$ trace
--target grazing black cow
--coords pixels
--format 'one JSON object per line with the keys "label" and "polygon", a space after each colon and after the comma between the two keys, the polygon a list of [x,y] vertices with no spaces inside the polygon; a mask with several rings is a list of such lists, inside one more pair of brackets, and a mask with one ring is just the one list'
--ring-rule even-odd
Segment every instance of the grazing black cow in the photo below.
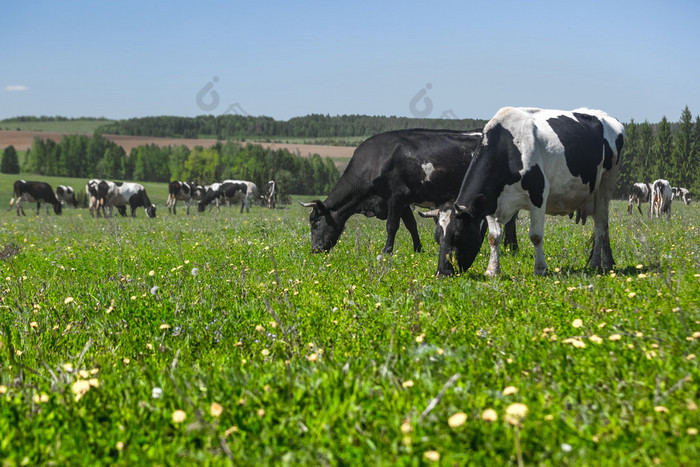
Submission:
{"label": "grazing black cow", "polygon": [[269,208],[274,209],[276,208],[277,196],[277,187],[275,181],[271,180],[266,183],[263,193],[262,197],[264,205]]}
{"label": "grazing black cow", "polygon": [[631,187],[628,202],[628,213],[632,213],[635,203],[641,215],[642,213],[641,204],[644,203],[650,202],[651,192],[651,185],[647,183],[636,183]]}
{"label": "grazing black cow", "polygon": [[135,217],[135,212],[138,207],[144,207],[147,216],[151,218],[156,217],[156,206],[150,200],[142,184],[130,182],[123,182],[101,181],[98,186],[98,190],[103,208],[107,208],[111,214],[111,209],[113,206],[118,208],[121,215],[125,217],[127,204],[131,209],[131,217]]}
{"label": "grazing black cow", "polygon": [[63,204],[68,203],[74,207],[74,208],[78,208],[78,203],[76,199],[74,190],[71,186],[63,185],[59,185],[56,189],[56,198]]}
{"label": "grazing black cow", "polygon": [[186,212],[189,216],[189,211],[192,200],[200,200],[204,192],[204,188],[198,185],[196,182],[172,181],[169,185],[169,196],[166,205],[170,214],[176,214],[176,205],[178,201],[183,201],[186,206]]}
{"label": "grazing black cow", "polygon": [[433,208],[455,199],[464,175],[481,138],[481,131],[464,132],[445,130],[410,129],[381,133],[366,140],[356,149],[344,173],[325,201],[316,200],[301,205],[312,208],[309,219],[311,228],[311,246],[313,252],[328,251],[334,247],[343,231],[346,222],[354,213],[386,220],[386,241],[382,252],[393,252],[395,236],[401,220],[412,235],[414,251],[420,252],[422,247],[411,205]]}
{"label": "grazing black cow", "polygon": [[221,183],[216,183],[211,185],[202,199],[198,204],[198,211],[203,212],[208,204],[215,203],[218,208],[220,202],[226,203],[227,205],[232,203],[241,202],[241,214],[243,211],[246,198],[247,198],[248,186],[244,183],[231,180],[227,180]]}
{"label": "grazing black cow", "polygon": [[501,229],[499,224],[509,220],[519,209],[528,209],[530,213],[529,237],[535,249],[535,274],[544,274],[546,270],[543,243],[545,214],[568,215],[580,209],[582,216],[593,214],[594,218],[593,248],[589,260],[591,267],[609,269],[614,265],[609,239],[608,206],[615,185],[625,129],[617,120],[598,110],[580,109],[568,111],[521,108],[502,108],[486,125],[482,141],[467,172],[453,207],[445,210],[436,229],[436,236],[440,236],[440,250],[438,274],[451,275],[455,271],[450,259],[455,258],[463,271],[470,267],[479,251],[482,243],[481,228],[486,221],[489,229],[490,259],[486,274],[492,276],[500,272],[499,249]]}
{"label": "grazing black cow", "polygon": [[691,196],[689,190],[685,188],[676,187],[672,187],[672,191],[673,195],[674,198],[678,197],[679,198],[683,201],[686,206],[690,204],[691,200]]}
{"label": "grazing black cow", "polygon": [[52,204],[55,214],[60,215],[62,211],[62,204],[56,197],[52,188],[49,184],[44,182],[17,180],[14,184],[14,192],[16,203],[16,209],[17,215],[26,215],[22,206],[23,202],[37,202],[37,215],[39,215],[41,202],[46,203],[46,213],[49,214],[48,205]]}

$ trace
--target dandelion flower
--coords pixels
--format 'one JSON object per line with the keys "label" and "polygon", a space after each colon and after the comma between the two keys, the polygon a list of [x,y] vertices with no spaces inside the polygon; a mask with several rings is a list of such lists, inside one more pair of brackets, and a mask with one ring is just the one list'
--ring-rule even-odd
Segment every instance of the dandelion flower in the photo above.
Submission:
{"label": "dandelion flower", "polygon": [[7,386],[3,385],[0,385],[0,394],[6,394],[8,389],[7,390]]}
{"label": "dandelion flower", "polygon": [[83,370],[79,370],[78,374],[79,374],[81,378],[86,379],[88,379],[90,375],[90,374],[87,370],[81,369]]}
{"label": "dandelion flower", "polygon": [[75,394],[75,402],[79,401],[84,395],[84,394],[88,392],[91,386],[88,381],[80,380],[73,383],[71,387],[71,391]]}
{"label": "dandelion flower", "polygon": [[193,267],[195,268],[192,268],[191,272],[192,276],[197,276],[199,273],[199,268]]}
{"label": "dandelion flower", "polygon": [[265,416],[265,412],[266,413],[264,409],[263,408],[259,408],[261,409],[258,409],[257,414],[260,418],[261,417]]}
{"label": "dandelion flower", "polygon": [[150,271],[149,271],[148,275],[152,277],[155,276],[155,272],[156,271],[152,270]]}
{"label": "dandelion flower", "polygon": [[266,349],[262,349],[261,354],[265,357],[269,356],[270,352],[269,350],[265,348]]}
{"label": "dandelion flower", "polygon": [[595,343],[596,344],[601,344],[603,341],[604,340],[600,337],[596,335],[593,335],[589,337],[589,340]]}
{"label": "dandelion flower", "polygon": [[424,333],[421,334],[417,336],[416,335],[415,342],[418,343],[422,343],[424,339],[425,335]]}
{"label": "dandelion flower", "polygon": [[700,338],[700,331],[695,331],[697,332],[693,332],[692,337],[695,338]]}
{"label": "dandelion flower", "polygon": [[63,370],[66,372],[70,373],[73,372],[73,365],[70,363],[65,363],[63,366]]}
{"label": "dandelion flower", "polygon": [[175,410],[172,415],[172,421],[177,424],[184,422],[184,421],[187,417],[187,415],[185,411],[181,410]]}
{"label": "dandelion flower", "polygon": [[407,434],[412,432],[413,430],[410,420],[406,420],[402,422],[400,429],[403,434]]}
{"label": "dandelion flower", "polygon": [[152,398],[155,399],[160,399],[162,395],[163,390],[159,387],[156,387],[152,388]]}
{"label": "dandelion flower", "polygon": [[124,442],[120,441],[119,440],[116,444],[116,449],[120,451],[123,450],[125,445]]}
{"label": "dandelion flower", "polygon": [[257,324],[259,325],[256,325],[255,330],[259,333],[263,333],[265,332],[265,328],[261,325]]}
{"label": "dandelion flower", "polygon": [[439,462],[440,458],[440,453],[436,451],[432,450],[428,451],[425,451],[423,455],[424,459],[430,462]]}
{"label": "dandelion flower", "polygon": [[172,327],[168,324],[164,323],[162,324],[161,324],[159,328],[162,330],[170,329]]}
{"label": "dandelion flower", "polygon": [[318,359],[318,354],[316,353],[311,353],[311,354],[307,356],[307,360],[311,362],[316,362]]}
{"label": "dandelion flower", "polygon": [[38,327],[38,323],[34,321],[33,320],[30,324],[31,329],[32,328],[36,328]]}
{"label": "dandelion flower", "polygon": [[467,415],[462,412],[458,412],[460,413],[456,413],[449,417],[448,421],[448,425],[452,428],[457,428],[461,426],[465,423],[467,419]]}
{"label": "dandelion flower", "polygon": [[214,402],[210,404],[210,414],[214,417],[218,417],[222,414],[223,410],[223,408],[220,403]]}
{"label": "dandelion flower", "polygon": [[493,409],[489,408],[484,410],[481,415],[482,420],[492,422],[494,422],[498,420],[498,416],[496,411]]}
{"label": "dandelion flower", "polygon": [[238,432],[238,427],[236,426],[231,426],[231,427],[226,430],[225,429],[224,436],[226,437],[230,436],[233,433]]}
{"label": "dandelion flower", "polygon": [[698,434],[698,429],[696,428],[692,428],[692,427],[687,429],[687,434],[691,436],[694,436]]}
{"label": "dandelion flower", "polygon": [[610,335],[608,339],[612,341],[616,341],[621,339],[621,335],[619,334],[612,334],[614,335]]}
{"label": "dandelion flower", "polygon": [[576,320],[575,318],[571,324],[574,328],[579,328],[583,326],[583,322],[581,319],[577,318]]}
{"label": "dandelion flower", "polygon": [[528,412],[528,408],[525,404],[519,403],[514,403],[509,405],[506,409],[505,416],[505,421],[512,425],[518,425],[521,420],[525,418]]}
{"label": "dandelion flower", "polygon": [[74,301],[73,297],[69,296],[70,297],[66,297],[64,301],[64,305],[65,303],[66,305],[72,303]]}
{"label": "dandelion flower", "polygon": [[518,392],[518,390],[516,387],[512,386],[507,386],[503,391],[503,395],[509,395],[514,394]]}
{"label": "dandelion flower", "polygon": [[130,359],[129,358],[125,358],[124,357],[123,362],[125,365],[129,365],[130,361]]}
{"label": "dandelion flower", "polygon": [[689,360],[694,360],[696,358],[695,354],[690,354],[686,356],[686,360],[691,361]]}
{"label": "dandelion flower", "polygon": [[635,292],[631,292],[628,294],[628,298],[630,298],[630,299],[635,297],[636,295],[636,293]]}
{"label": "dandelion flower", "polygon": [[655,406],[654,409],[655,412],[660,413],[664,413],[668,412],[668,409],[664,406]]}
{"label": "dandelion flower", "polygon": [[402,385],[403,388],[409,388],[414,386],[414,382],[411,380],[407,380],[403,382]]}

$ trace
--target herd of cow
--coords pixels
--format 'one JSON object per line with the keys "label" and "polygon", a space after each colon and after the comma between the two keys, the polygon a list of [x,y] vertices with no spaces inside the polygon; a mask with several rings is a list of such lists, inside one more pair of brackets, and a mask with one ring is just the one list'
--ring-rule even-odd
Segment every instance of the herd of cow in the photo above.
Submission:
{"label": "herd of cow", "polygon": [[635,183],[631,188],[628,201],[628,213],[632,212],[635,205],[642,215],[641,203],[650,203],[649,216],[656,216],[657,218],[665,214],[670,220],[672,200],[676,198],[682,200],[685,205],[689,205],[691,201],[690,192],[687,188],[672,187],[670,183],[664,179],[657,179],[652,184],[646,183]]}
{"label": "herd of cow", "polygon": [[[186,182],[174,181],[169,184],[169,194],[166,203],[170,213],[176,214],[177,201],[184,201],[188,215],[191,201],[198,201],[198,211],[203,211],[209,206],[218,208],[220,204],[241,203],[241,213],[245,208],[248,213],[251,202],[258,203],[273,209],[276,207],[277,187],[274,181],[268,181],[261,196],[255,183],[249,181],[233,180],[224,181],[203,187],[195,182]],[[125,217],[127,205],[131,210],[131,216],[135,218],[136,208],[143,207],[147,216],[152,218],[156,216],[156,205],[151,202],[143,185],[132,182],[117,182],[93,179],[88,181],[85,188],[89,201],[88,207],[91,216],[99,216],[111,217],[113,208]],[[74,188],[64,185],[59,185],[54,192],[51,186],[44,182],[17,180],[14,184],[14,196],[10,201],[10,209],[15,202],[17,215],[24,215],[23,202],[37,203],[37,215],[39,214],[41,203],[46,203],[47,214],[51,204],[55,213],[60,215],[64,204],[77,205]]]}
{"label": "herd of cow", "polygon": [[[435,220],[435,240],[439,243],[438,275],[453,275],[456,269],[467,270],[475,260],[488,230],[490,256],[486,274],[492,276],[500,273],[499,247],[505,230],[504,242],[516,250],[515,219],[519,210],[530,211],[529,238],[535,249],[534,274],[545,274],[547,269],[543,247],[545,215],[568,215],[585,224],[588,216],[594,219],[593,246],[588,258],[588,266],[609,271],[615,263],[610,245],[608,221],[609,205],[616,182],[624,139],[624,125],[602,111],[582,108],[571,111],[506,107],[499,110],[482,130],[466,131],[410,129],[386,132],[371,137],[358,146],[341,178],[326,199],[301,204],[310,209],[311,246],[314,253],[331,250],[337,243],[349,218],[355,213],[386,220],[386,241],[382,253],[392,253],[396,233],[402,220],[411,235],[415,252],[422,250],[412,206],[432,209],[418,214]],[[171,182],[166,207],[175,215],[177,201],[184,201],[188,215],[190,203],[196,199],[200,212],[223,203],[241,203],[241,213],[255,201],[274,209],[277,195],[274,181],[268,182],[261,196],[254,182],[226,180],[206,187],[190,182]],[[90,180],[86,187],[90,200],[90,213],[110,215],[113,206],[124,216],[129,205],[133,217],[138,207],[143,207],[149,217],[155,217],[156,207],[149,199],[143,186],[137,183]],[[628,211],[644,202],[651,202],[650,215],[670,214],[670,204],[675,195],[689,205],[691,196],[686,188],[674,188],[665,180],[657,180],[652,184],[636,183],[629,196]],[[19,181],[14,184],[18,216],[22,201],[53,204],[55,213],[60,214],[62,202],[69,202],[73,193],[70,187],[59,186],[55,193],[47,183]]]}

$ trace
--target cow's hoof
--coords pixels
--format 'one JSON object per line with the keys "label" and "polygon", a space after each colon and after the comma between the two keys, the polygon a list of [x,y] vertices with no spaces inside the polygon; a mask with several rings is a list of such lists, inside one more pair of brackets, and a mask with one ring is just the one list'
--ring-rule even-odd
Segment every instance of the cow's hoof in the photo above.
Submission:
{"label": "cow's hoof", "polygon": [[486,269],[488,270],[484,273],[485,275],[486,276],[491,278],[495,277],[500,274],[500,269]]}

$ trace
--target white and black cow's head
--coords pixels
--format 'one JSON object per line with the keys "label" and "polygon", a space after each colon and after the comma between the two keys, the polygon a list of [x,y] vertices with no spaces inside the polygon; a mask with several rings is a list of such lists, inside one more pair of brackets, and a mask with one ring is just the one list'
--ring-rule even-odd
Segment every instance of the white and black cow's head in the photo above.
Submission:
{"label": "white and black cow's head", "polygon": [[452,203],[445,203],[440,208],[425,212],[419,212],[419,216],[433,218],[436,223],[434,237],[440,247],[439,254],[437,275],[451,276],[455,273],[457,268],[464,270],[468,269],[472,264],[480,251],[486,229],[486,222],[482,217],[481,221],[476,221],[468,214],[458,213]]}
{"label": "white and black cow's head", "polygon": [[309,218],[311,230],[311,245],[313,254],[331,250],[337,243],[344,229],[344,223],[330,210],[319,200],[315,200],[308,203],[299,202],[303,206],[312,208]]}

